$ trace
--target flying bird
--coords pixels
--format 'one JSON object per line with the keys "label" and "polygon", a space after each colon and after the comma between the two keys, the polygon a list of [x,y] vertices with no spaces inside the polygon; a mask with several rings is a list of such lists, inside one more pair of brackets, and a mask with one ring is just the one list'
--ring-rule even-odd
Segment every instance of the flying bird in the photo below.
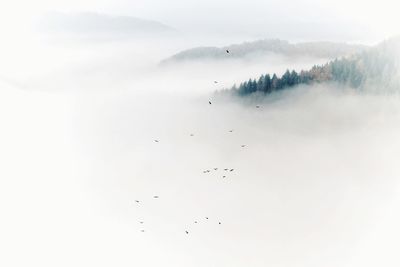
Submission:
{"label": "flying bird", "polygon": [[206,217],[204,217],[208,220],[210,218]]}
{"label": "flying bird", "polygon": [[231,52],[229,50],[225,50],[227,51],[225,52],[229,54]]}
{"label": "flying bird", "polygon": [[137,203],[141,202],[139,200],[135,200],[136,204]]}
{"label": "flying bird", "polygon": [[233,132],[233,130],[229,130],[229,132]]}
{"label": "flying bird", "polygon": [[221,225],[221,222],[217,223],[220,225]]}
{"label": "flying bird", "polygon": [[260,106],[258,105],[256,105],[256,108],[260,108]]}
{"label": "flying bird", "polygon": [[222,176],[222,178],[226,178],[226,176]]}
{"label": "flying bird", "polygon": [[231,172],[235,169],[230,169],[230,173]]}
{"label": "flying bird", "polygon": [[152,198],[158,199],[159,197],[160,196],[155,196]]}
{"label": "flying bird", "polygon": [[210,106],[212,103],[210,100],[209,102]]}
{"label": "flying bird", "polygon": [[193,222],[196,224],[197,224],[197,221]]}
{"label": "flying bird", "polygon": [[184,232],[187,234],[189,234],[189,232],[187,231]]}
{"label": "flying bird", "polygon": [[241,147],[245,147],[247,145],[241,145]]}
{"label": "flying bird", "polygon": [[224,171],[228,171],[227,167],[226,169],[225,167]]}
{"label": "flying bird", "polygon": [[214,81],[215,84],[219,83],[217,82],[219,81]]}
{"label": "flying bird", "polygon": [[145,232],[145,230],[141,230],[141,232]]}
{"label": "flying bird", "polygon": [[160,141],[158,140],[153,140],[157,143]]}
{"label": "flying bird", "polygon": [[218,170],[218,168],[214,168],[214,170]]}

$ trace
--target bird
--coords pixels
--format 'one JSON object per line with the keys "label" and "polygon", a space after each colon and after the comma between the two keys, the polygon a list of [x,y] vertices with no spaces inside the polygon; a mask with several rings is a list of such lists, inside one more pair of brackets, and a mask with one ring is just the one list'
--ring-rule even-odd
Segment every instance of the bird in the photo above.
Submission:
{"label": "bird", "polygon": [[258,105],[256,105],[256,108],[260,108],[260,106]]}
{"label": "bird", "polygon": [[217,223],[220,225],[221,225],[221,222]]}
{"label": "bird", "polygon": [[197,221],[194,221],[195,224],[197,224]]}
{"label": "bird", "polygon": [[141,232],[145,232],[145,230],[141,230]]}
{"label": "bird", "polygon": [[227,167],[226,169],[225,167],[224,171],[228,171]]}
{"label": "bird", "polygon": [[241,145],[241,147],[245,147],[247,145]]}
{"label": "bird", "polygon": [[154,196],[152,197],[156,199],[160,197],[156,195],[157,196]]}
{"label": "bird", "polygon": [[229,130],[229,132],[233,132],[233,130]]}
{"label": "bird", "polygon": [[187,234],[189,234],[189,232],[187,231],[184,232]]}
{"label": "bird", "polygon": [[160,141],[158,140],[153,140],[157,143]]}
{"label": "bird", "polygon": [[226,176],[222,176],[222,178],[226,178]]}
{"label": "bird", "polygon": [[218,168],[214,168],[214,170],[218,170]]}
{"label": "bird", "polygon": [[214,81],[215,84],[219,83],[217,82],[219,81]]}
{"label": "bird", "polygon": [[204,217],[208,220],[210,218],[206,217]]}
{"label": "bird", "polygon": [[225,50],[227,51],[225,52],[229,54],[231,52],[229,50]]}
{"label": "bird", "polygon": [[210,106],[212,103],[210,100],[209,102]]}
{"label": "bird", "polygon": [[135,200],[136,204],[137,203],[141,202],[139,200]]}
{"label": "bird", "polygon": [[194,136],[194,134],[190,134],[190,136]]}
{"label": "bird", "polygon": [[230,173],[231,172],[235,169],[230,169]]}
{"label": "bird", "polygon": [[142,224],[145,222],[141,221],[138,223]]}

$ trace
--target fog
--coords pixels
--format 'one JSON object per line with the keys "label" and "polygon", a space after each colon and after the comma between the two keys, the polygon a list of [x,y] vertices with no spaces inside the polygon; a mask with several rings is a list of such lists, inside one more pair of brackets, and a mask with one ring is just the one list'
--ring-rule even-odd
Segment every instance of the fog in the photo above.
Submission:
{"label": "fog", "polygon": [[395,94],[367,93],[331,84],[299,87],[255,100],[215,96],[214,92],[267,72],[281,75],[287,68],[299,70],[324,63],[325,59],[293,58],[272,54],[256,60],[203,61],[165,67],[158,65],[161,60],[184,49],[199,45],[227,45],[239,37],[229,34],[215,42],[212,33],[208,39],[182,37],[177,39],[80,39],[30,32],[30,34],[9,39],[1,46],[0,81],[0,214],[0,265],[5,266],[272,266],[398,266],[397,241],[400,237],[398,208],[400,203],[398,178],[400,171],[397,158],[400,147],[400,97]]}

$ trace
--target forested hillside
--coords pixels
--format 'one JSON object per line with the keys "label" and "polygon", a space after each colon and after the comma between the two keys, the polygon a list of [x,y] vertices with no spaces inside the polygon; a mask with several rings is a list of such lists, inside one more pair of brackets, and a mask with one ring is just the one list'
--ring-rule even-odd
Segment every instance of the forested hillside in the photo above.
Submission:
{"label": "forested hillside", "polygon": [[[325,42],[290,43],[287,41],[276,39],[269,39],[265,40],[260,40],[252,42],[248,42],[221,47],[198,47],[182,51],[162,61],[162,63],[173,63],[205,59],[210,59],[219,60],[237,58],[245,58],[249,56],[259,56],[265,54],[272,53],[292,57],[314,57],[318,58],[331,59],[356,53],[362,51],[367,48],[366,46],[341,43]],[[231,52],[228,54],[226,53],[226,49]]]}
{"label": "forested hillside", "polygon": [[400,45],[399,38],[395,38],[384,42],[377,46],[348,57],[339,58],[322,65],[316,65],[308,70],[302,70],[299,72],[287,70],[282,76],[278,77],[276,73],[263,75],[257,79],[251,79],[242,83],[238,87],[235,85],[230,89],[235,93],[241,95],[248,95],[257,92],[268,94],[272,92],[290,88],[302,84],[308,84],[328,82],[336,82],[354,88],[361,88],[379,86],[384,86],[389,90],[397,90],[399,87],[399,49]]}

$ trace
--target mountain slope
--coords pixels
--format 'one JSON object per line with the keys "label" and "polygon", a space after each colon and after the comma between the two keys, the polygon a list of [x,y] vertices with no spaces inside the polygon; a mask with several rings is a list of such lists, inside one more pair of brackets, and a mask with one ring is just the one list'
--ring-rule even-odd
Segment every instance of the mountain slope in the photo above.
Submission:
{"label": "mountain slope", "polygon": [[[335,58],[348,55],[365,50],[368,47],[361,45],[353,45],[341,43],[321,42],[312,42],[292,44],[287,41],[275,39],[268,39],[251,42],[247,42],[240,44],[236,44],[223,47],[198,47],[180,52],[162,61],[162,63],[175,63],[198,60],[205,59],[210,59],[219,60],[235,58],[245,58],[251,56],[259,56],[263,54],[273,53],[283,55],[290,57],[303,56],[332,59]],[[231,52],[229,54],[225,53],[227,49]]]}
{"label": "mountain slope", "polygon": [[76,13],[72,14],[60,13],[51,13],[43,17],[39,24],[39,26],[43,31],[53,33],[62,33],[91,35],[92,34],[123,34],[136,35],[176,33],[176,30],[159,22],[126,16],[112,16],[95,13]]}
{"label": "mountain slope", "polygon": [[256,93],[263,93],[267,94],[286,89],[303,84],[309,84],[329,82],[334,82],[354,88],[373,89],[379,88],[382,86],[391,91],[400,89],[400,74],[399,70],[400,56],[400,38],[393,38],[367,50],[356,54],[331,61],[321,66],[315,66],[308,70],[303,70],[299,73],[287,70],[280,78],[275,74],[267,74],[263,75],[257,79],[251,79],[245,82],[241,83],[239,87],[234,86],[230,90],[232,93],[244,96]]}

